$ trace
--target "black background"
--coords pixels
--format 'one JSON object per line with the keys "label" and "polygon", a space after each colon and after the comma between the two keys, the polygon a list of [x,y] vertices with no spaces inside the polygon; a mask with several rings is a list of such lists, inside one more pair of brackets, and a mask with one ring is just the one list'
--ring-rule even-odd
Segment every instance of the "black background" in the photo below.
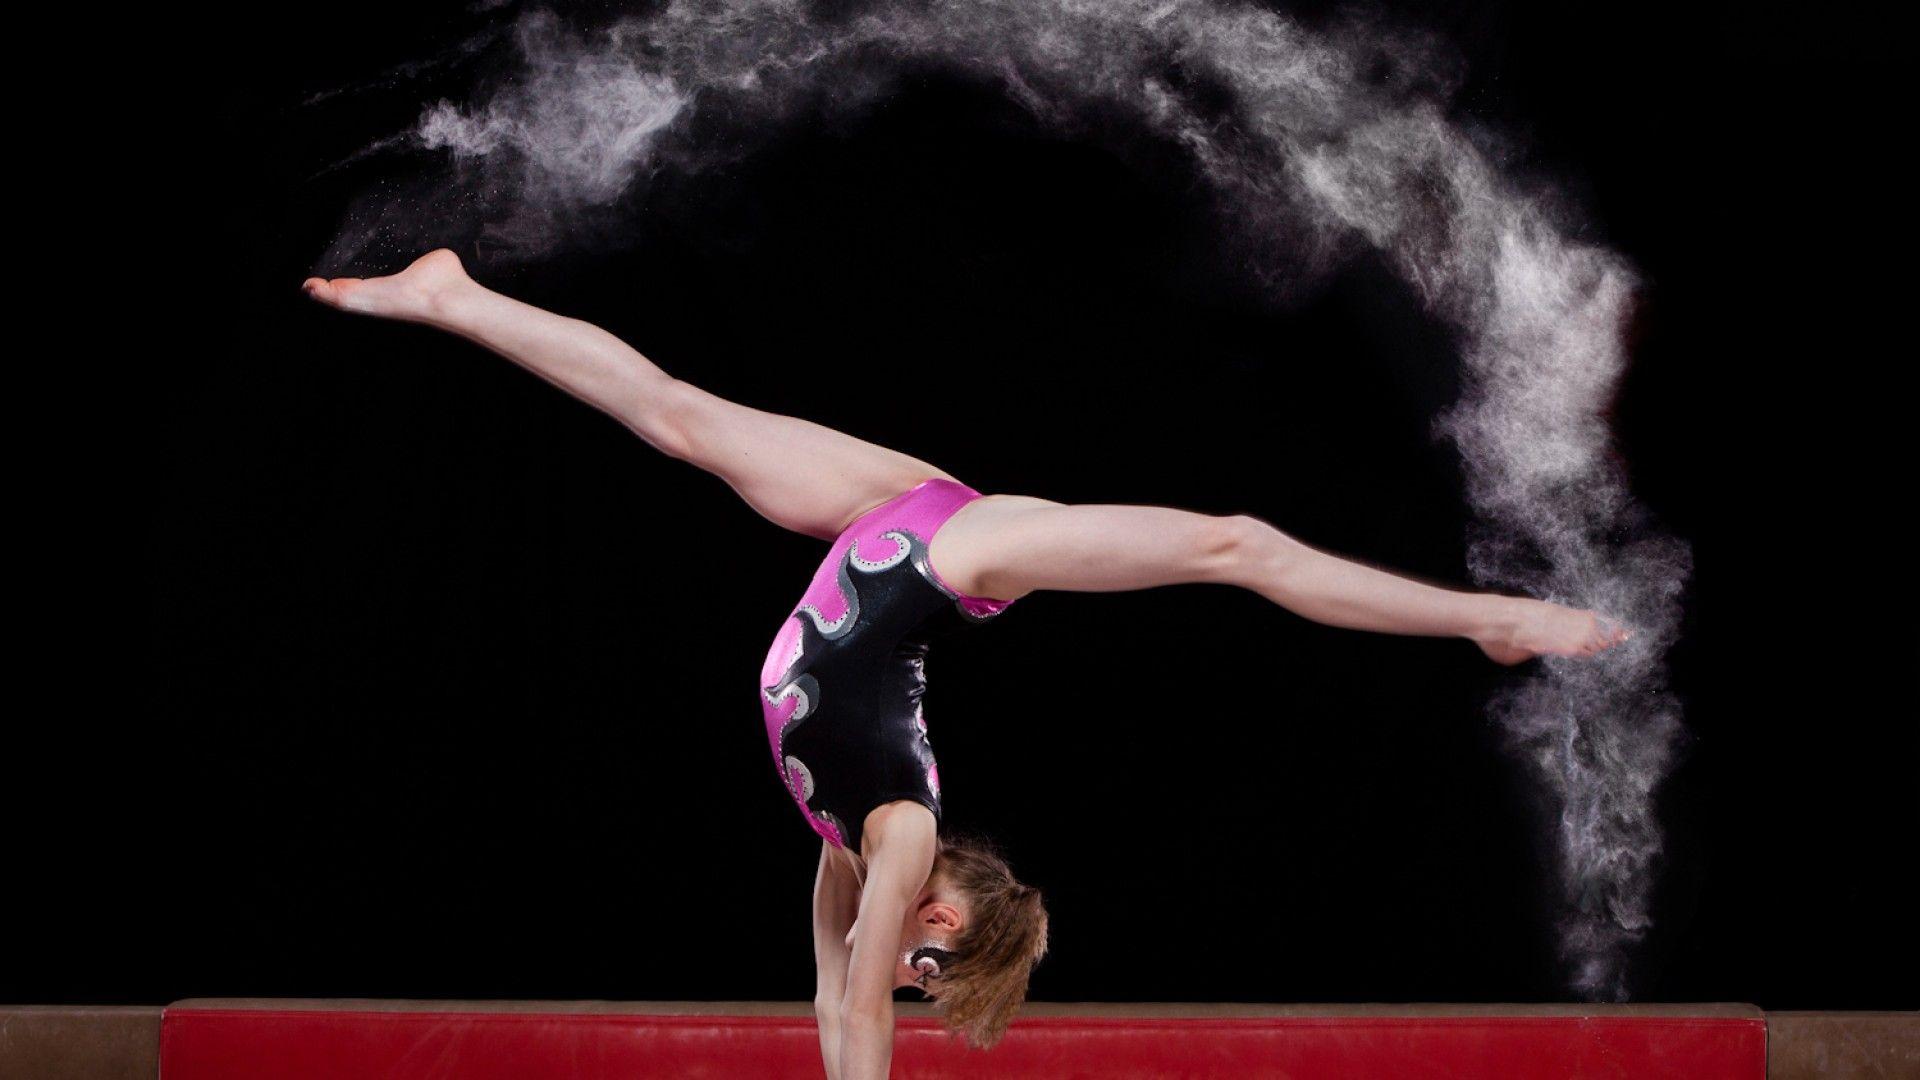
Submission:
{"label": "black background", "polygon": [[[822,549],[760,521],[719,482],[654,454],[619,427],[498,359],[424,329],[342,318],[297,293],[353,196],[397,165],[326,166],[468,86],[461,71],[300,103],[430,52],[480,24],[466,6],[344,4],[311,21],[234,21],[246,43],[209,50],[216,145],[172,169],[214,210],[198,242],[215,266],[165,303],[196,325],[159,353],[101,350],[82,378],[126,381],[137,421],[96,439],[122,462],[117,565],[140,579],[61,615],[28,660],[64,704],[30,712],[59,752],[13,756],[20,938],[0,981],[5,1000],[158,1002],[191,995],[798,999],[811,995],[807,900],[816,849],[769,764],[751,680]],[[1669,834],[1653,931],[1635,968],[1639,999],[1839,1008],[1914,1006],[1913,902],[1900,883],[1916,826],[1909,345],[1891,332],[1908,303],[1891,233],[1907,216],[1884,97],[1895,77],[1873,26],[1814,26],[1790,8],[1491,4],[1392,7],[1453,41],[1471,72],[1456,111],[1508,130],[1647,280],[1615,422],[1638,495],[1696,554],[1683,638],[1670,660],[1690,733],[1660,799]],[[1456,455],[1428,426],[1457,390],[1450,340],[1381,269],[1360,264],[1302,305],[1281,311],[1233,264],[1178,154],[1062,142],[980,87],[928,76],[852,127],[795,131],[736,169],[654,188],[629,244],[476,274],[499,289],[609,327],[676,374],[744,402],[807,416],[930,459],[982,490],[1255,513],[1318,545],[1462,585],[1465,511]],[[1053,911],[1053,952],[1033,981],[1041,1000],[1561,1000],[1534,796],[1480,708],[1505,675],[1464,643],[1363,635],[1313,626],[1233,590],[1191,588],[1117,596],[1043,595],[934,654],[929,712],[952,824],[994,835]],[[42,575],[85,581],[90,567],[54,556]]]}

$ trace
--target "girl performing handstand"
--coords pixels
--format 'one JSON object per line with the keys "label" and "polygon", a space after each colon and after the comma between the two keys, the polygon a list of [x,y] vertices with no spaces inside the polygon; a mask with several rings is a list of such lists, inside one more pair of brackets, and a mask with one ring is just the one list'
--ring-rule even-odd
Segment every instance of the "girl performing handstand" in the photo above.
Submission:
{"label": "girl performing handstand", "polygon": [[945,624],[985,621],[1034,590],[1116,591],[1205,582],[1239,585],[1315,622],[1370,631],[1469,638],[1501,664],[1543,655],[1590,656],[1625,639],[1627,632],[1592,613],[1527,598],[1454,591],[1423,584],[1313,549],[1260,520],[1149,506],[1071,505],[1013,494],[982,495],[932,465],[807,421],[738,405],[676,379],[602,329],[498,295],[470,279],[452,251],[427,253],[396,276],[307,280],[312,298],[342,310],[433,325],[488,347],[617,418],[659,451],[713,472],[775,525],[832,543],[824,562],[774,640],[757,687],[776,768],[822,845],[813,895],[818,1027],[827,1074],[835,1078],[884,1077],[892,1051],[892,991],[920,986],[951,1026],[982,1047],[998,1039],[1024,997],[1031,968],[1046,948],[1047,918],[1037,891],[1016,881],[1003,861],[979,843],[943,841],[939,833],[941,784],[921,712],[926,640]]}

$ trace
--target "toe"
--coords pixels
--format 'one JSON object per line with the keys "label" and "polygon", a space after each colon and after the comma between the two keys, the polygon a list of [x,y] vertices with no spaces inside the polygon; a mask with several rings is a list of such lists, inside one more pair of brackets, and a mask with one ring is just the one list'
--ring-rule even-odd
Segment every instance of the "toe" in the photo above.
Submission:
{"label": "toe", "polygon": [[311,297],[320,302],[336,308],[345,308],[350,294],[357,291],[363,282],[360,278],[342,278],[328,279],[313,277],[303,283],[303,287]]}
{"label": "toe", "polygon": [[328,306],[339,306],[339,290],[331,281],[318,277],[310,277],[304,282],[302,287],[309,297]]}

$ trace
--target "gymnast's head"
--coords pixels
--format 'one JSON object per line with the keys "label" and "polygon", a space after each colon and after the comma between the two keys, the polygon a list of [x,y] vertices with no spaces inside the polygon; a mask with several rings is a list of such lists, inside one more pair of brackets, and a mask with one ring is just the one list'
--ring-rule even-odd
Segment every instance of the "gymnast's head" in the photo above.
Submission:
{"label": "gymnast's head", "polygon": [[982,839],[943,837],[927,884],[906,914],[898,985],[919,987],[930,996],[947,1026],[976,1047],[986,1048],[998,1041],[1026,996],[1030,972],[1047,948],[1047,916],[1039,890],[1016,881],[1005,861]]}

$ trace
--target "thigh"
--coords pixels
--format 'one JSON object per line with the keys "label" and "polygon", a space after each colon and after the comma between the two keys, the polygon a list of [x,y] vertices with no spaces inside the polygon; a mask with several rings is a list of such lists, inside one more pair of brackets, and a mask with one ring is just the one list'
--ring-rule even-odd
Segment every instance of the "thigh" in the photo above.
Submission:
{"label": "thigh", "polygon": [[953,587],[970,595],[1011,600],[1034,590],[1123,591],[1172,584],[1221,580],[1222,559],[1238,536],[1235,520],[1166,507],[1108,504],[1069,505],[1023,496],[988,496],[961,509],[936,535],[929,558]]}
{"label": "thigh", "polygon": [[928,463],[813,422],[740,405],[683,384],[682,400],[676,407],[675,425],[687,461],[720,476],[755,510],[782,527],[831,540],[861,513],[928,479],[953,477]]}

